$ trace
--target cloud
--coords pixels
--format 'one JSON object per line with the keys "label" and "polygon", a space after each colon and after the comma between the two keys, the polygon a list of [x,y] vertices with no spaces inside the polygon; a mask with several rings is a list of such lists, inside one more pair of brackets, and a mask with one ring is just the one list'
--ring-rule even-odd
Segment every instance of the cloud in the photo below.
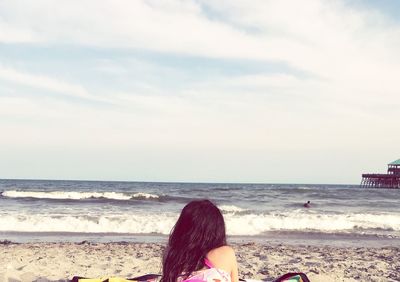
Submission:
{"label": "cloud", "polygon": [[[262,166],[271,155],[274,160],[288,160],[295,154],[306,171],[310,158],[322,162],[321,167],[338,165],[340,158],[362,160],[362,151],[376,151],[375,158],[384,158],[396,151],[400,136],[389,134],[394,141],[389,143],[381,137],[400,129],[397,119],[400,102],[397,77],[400,72],[400,27],[378,11],[348,5],[347,1],[312,0],[308,1],[179,1],[61,1],[39,0],[34,2],[3,0],[0,4],[0,42],[6,46],[42,47],[58,51],[52,64],[42,66],[39,59],[23,60],[16,56],[11,60],[0,55],[0,74],[0,79],[12,84],[13,89],[0,106],[4,131],[14,138],[0,141],[8,146],[16,143],[23,148],[27,140],[36,140],[36,145],[55,144],[73,147],[82,152],[83,148],[111,152],[116,149],[143,153],[142,162],[146,163],[146,153],[171,151],[195,158],[202,157],[209,149],[219,164],[218,150],[222,151],[221,160],[232,154],[251,163],[245,152],[251,152],[256,164]],[[22,87],[28,87],[35,95],[16,97]],[[92,102],[112,103],[111,108],[96,108]],[[248,171],[242,173],[263,179],[262,169],[256,167],[257,176]],[[359,175],[353,171],[342,177],[354,179]],[[63,66],[63,54],[74,65]],[[70,55],[69,47],[85,51]],[[317,163],[309,169],[323,171]],[[24,118],[24,122],[16,121],[16,115]],[[336,159],[335,164],[329,164],[329,158]],[[51,99],[40,91],[53,94]]]}
{"label": "cloud", "polygon": [[[3,1],[0,15],[7,27],[17,28],[30,36],[27,42],[36,41],[42,44],[76,44],[86,46],[97,46],[103,48],[131,48],[186,55],[221,58],[247,59],[284,62],[295,69],[302,70],[322,79],[334,80],[336,84],[352,84],[366,95],[370,92],[377,91],[382,85],[387,86],[382,95],[394,96],[391,90],[396,82],[396,74],[399,70],[399,58],[397,54],[400,44],[400,28],[376,11],[356,9],[342,1],[329,1],[315,0],[304,3],[289,1],[255,1],[250,5],[245,1],[196,1],[188,2],[172,1],[167,3],[155,1],[85,1],[81,2],[40,0],[34,3],[21,5],[18,1]],[[237,26],[255,28],[258,32],[247,32]],[[210,10],[223,16],[211,18],[207,15]],[[10,42],[14,39],[10,36],[6,41]]]}
{"label": "cloud", "polygon": [[35,42],[34,37],[34,36],[29,30],[25,29],[18,29],[20,28],[14,26],[10,26],[10,25],[1,21],[1,18],[0,20],[0,42],[3,43],[31,43]]}
{"label": "cloud", "polygon": [[[169,2],[168,4],[155,1],[87,1],[81,2],[61,1],[57,3],[42,0],[33,5],[26,4],[22,5],[16,1],[4,1],[2,5],[8,9],[2,9],[2,17],[11,25],[21,26],[34,34],[34,39],[40,42],[60,43],[71,43],[106,47],[129,48],[139,48],[169,52],[175,52],[191,54],[200,52],[207,56],[210,52],[221,55],[227,53],[231,49],[222,49],[230,43],[237,43],[242,39],[246,39],[247,35],[236,31],[224,23],[212,22],[204,17],[200,8],[195,2]],[[248,40],[242,40],[246,51],[250,48],[249,44]],[[223,46],[219,47],[215,43],[222,39],[224,40]],[[253,41],[253,48],[259,48]],[[53,13],[48,13],[49,9]]]}
{"label": "cloud", "polygon": [[11,82],[17,84],[40,89],[45,90],[51,93],[57,93],[65,95],[67,97],[73,97],[91,101],[100,102],[112,103],[113,102],[103,97],[97,97],[91,94],[82,86],[77,84],[66,82],[62,80],[45,75],[34,74],[30,73],[22,72],[13,68],[5,67],[0,65],[0,79]]}

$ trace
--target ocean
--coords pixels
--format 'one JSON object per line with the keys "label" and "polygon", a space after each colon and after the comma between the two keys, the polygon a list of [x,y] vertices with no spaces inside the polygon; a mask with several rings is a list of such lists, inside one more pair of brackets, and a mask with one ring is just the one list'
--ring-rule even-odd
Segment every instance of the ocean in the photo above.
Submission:
{"label": "ocean", "polygon": [[[400,243],[400,190],[359,188],[355,185],[253,184],[171,183],[92,181],[14,180],[0,180],[0,240],[24,241],[76,241],[83,240],[106,241],[162,241],[166,239],[185,204],[194,199],[210,199],[220,208],[224,215],[228,235],[230,239],[251,241],[264,240],[291,240],[302,242],[313,240],[327,242],[380,242],[391,245]],[[304,208],[303,204],[308,201],[312,202],[310,208]]]}

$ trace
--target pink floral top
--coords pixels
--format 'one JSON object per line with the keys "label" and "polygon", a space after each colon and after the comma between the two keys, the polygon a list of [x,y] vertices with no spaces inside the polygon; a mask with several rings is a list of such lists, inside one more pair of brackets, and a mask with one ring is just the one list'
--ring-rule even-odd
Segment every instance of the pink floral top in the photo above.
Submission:
{"label": "pink floral top", "polygon": [[178,278],[177,282],[231,282],[231,278],[229,273],[224,270],[220,269],[214,267],[210,261],[209,261],[206,257],[204,262],[205,264],[208,268],[194,272],[188,277],[186,279]]}

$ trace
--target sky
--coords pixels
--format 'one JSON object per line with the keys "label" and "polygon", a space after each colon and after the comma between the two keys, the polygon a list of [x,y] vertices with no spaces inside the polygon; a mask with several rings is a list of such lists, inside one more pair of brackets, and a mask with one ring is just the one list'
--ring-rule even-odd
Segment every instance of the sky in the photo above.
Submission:
{"label": "sky", "polygon": [[0,0],[0,178],[204,182],[305,183],[359,184],[362,172],[385,172],[387,163],[400,158],[400,20],[400,3],[396,0],[307,0],[303,1],[275,0],[248,1],[242,0],[133,1],[127,0],[38,0],[34,1]]}

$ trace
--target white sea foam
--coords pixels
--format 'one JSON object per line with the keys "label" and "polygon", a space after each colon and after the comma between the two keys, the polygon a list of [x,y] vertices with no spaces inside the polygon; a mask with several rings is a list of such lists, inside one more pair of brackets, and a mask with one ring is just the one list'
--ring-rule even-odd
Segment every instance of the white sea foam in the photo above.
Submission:
{"label": "white sea foam", "polygon": [[132,198],[137,198],[154,199],[158,199],[159,197],[158,195],[147,193],[139,192],[134,194],[133,193]]}
{"label": "white sea foam", "polygon": [[[102,233],[139,233],[146,234],[151,233],[168,234],[178,218],[178,213],[157,213],[115,214],[111,215],[103,214],[93,214],[86,216],[56,214],[19,214],[0,214],[0,231],[39,232],[79,232]],[[268,231],[312,231],[332,233],[340,232],[359,233],[371,229],[391,230],[397,234],[400,232],[400,214],[344,214],[340,215],[294,212],[258,215],[252,214],[241,215],[233,213],[224,214],[227,228],[228,235],[259,235]]]}
{"label": "white sea foam", "polygon": [[33,232],[64,232],[87,233],[125,233],[148,234],[152,233],[169,234],[170,230],[177,219],[177,215],[154,214],[150,215],[143,214],[141,215],[111,215],[107,216],[103,215],[97,216],[77,216],[69,215],[65,216],[61,215],[33,215],[22,214],[18,215],[0,215],[0,231]]}
{"label": "white sea foam", "polygon": [[317,214],[298,212],[293,212],[259,215],[251,214],[243,215],[239,216],[227,214],[225,217],[228,233],[232,235],[257,235],[269,231],[280,231],[284,230],[291,231],[314,231],[332,233],[344,231],[352,233],[356,233],[360,230],[373,229],[400,231],[400,214],[339,214],[335,215],[329,214]]}
{"label": "white sea foam", "polygon": [[241,212],[246,211],[246,209],[241,208],[234,205],[223,205],[219,206],[219,209],[224,212],[230,213]]}
{"label": "white sea foam", "polygon": [[2,192],[2,197],[15,198],[26,198],[49,199],[64,199],[77,200],[95,198],[104,198],[118,200],[129,200],[133,198],[142,199],[156,199],[160,197],[158,195],[147,193],[140,192],[134,193],[108,192],[88,192],[66,191],[23,191],[10,190]]}
{"label": "white sea foam", "polygon": [[300,186],[298,187],[297,188],[297,189],[302,190],[309,190],[313,188],[306,186]]}

